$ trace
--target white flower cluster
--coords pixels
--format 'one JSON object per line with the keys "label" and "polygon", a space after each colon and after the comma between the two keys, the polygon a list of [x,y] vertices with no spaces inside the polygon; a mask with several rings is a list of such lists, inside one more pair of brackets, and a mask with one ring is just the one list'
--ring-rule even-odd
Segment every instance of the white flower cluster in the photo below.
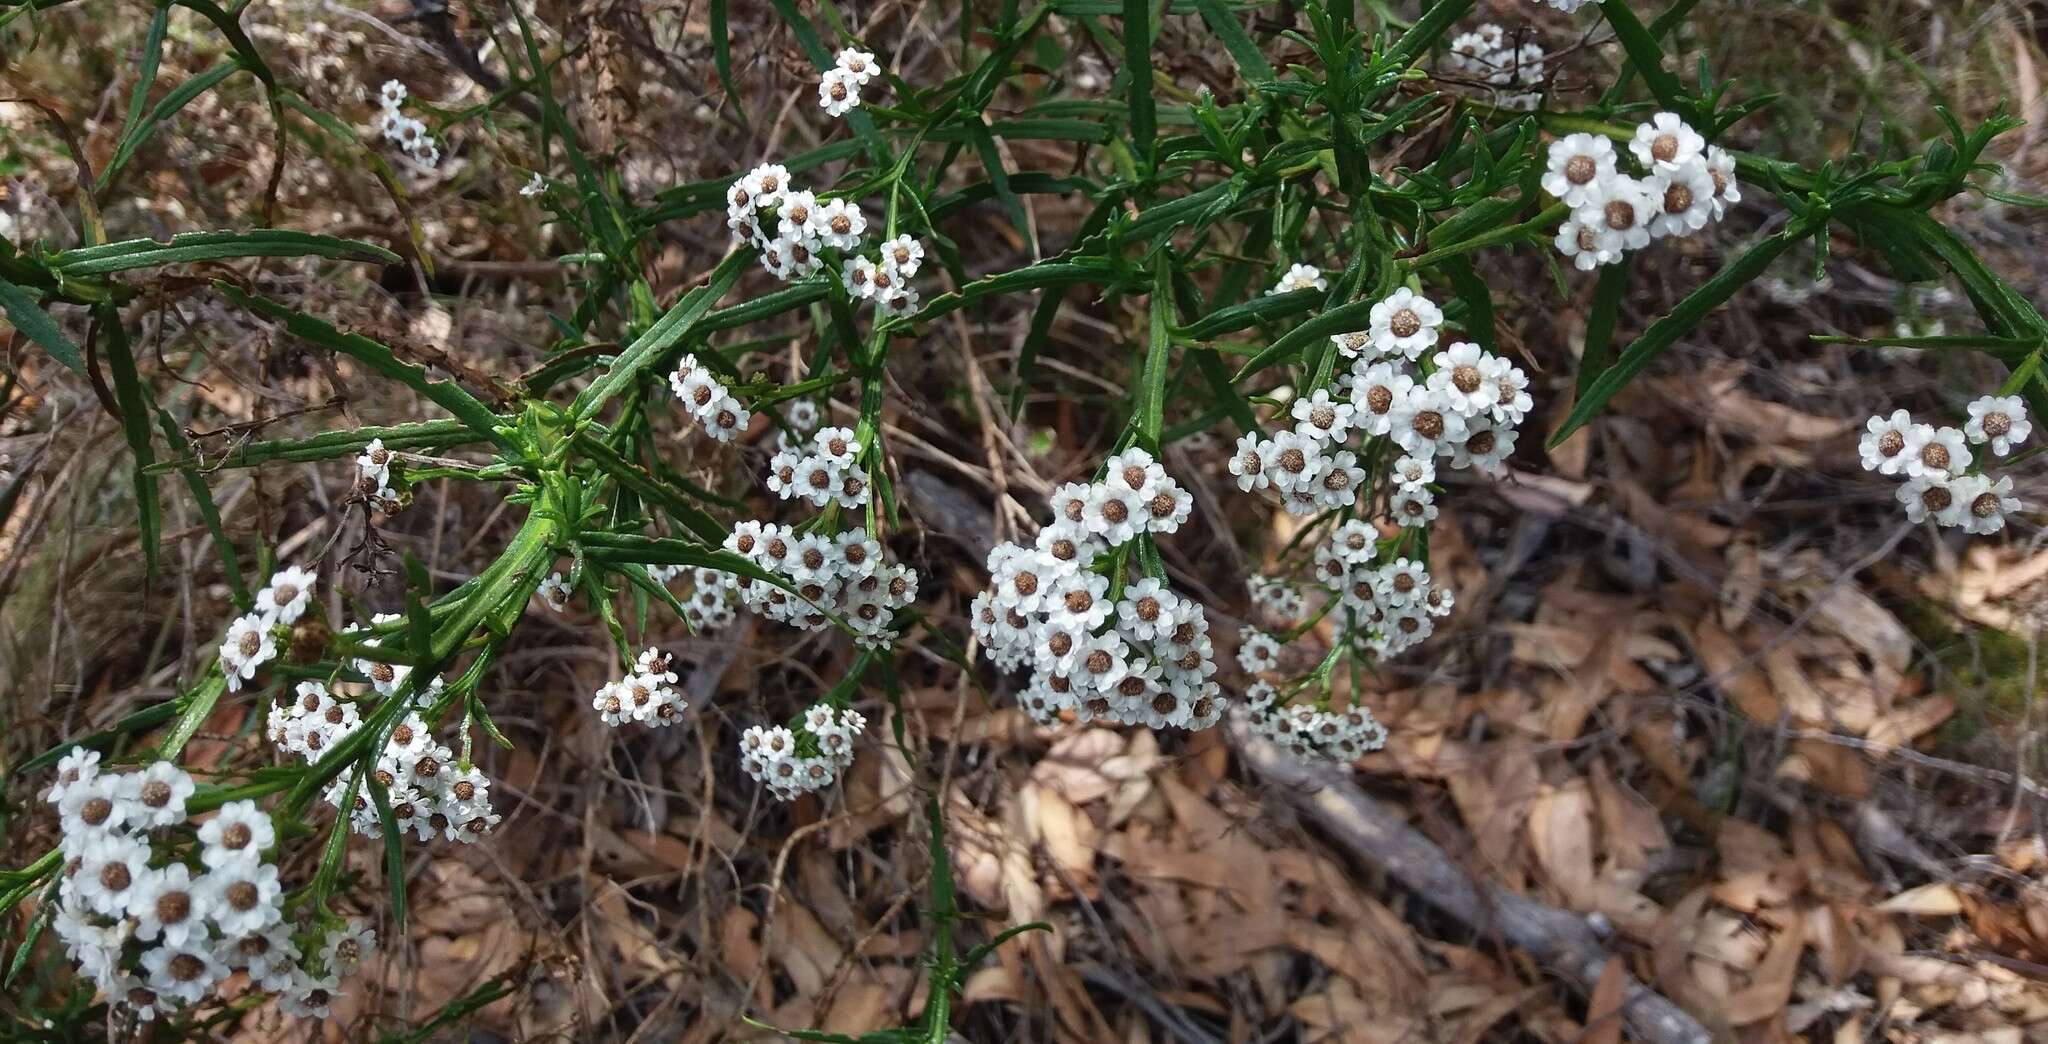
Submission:
{"label": "white flower cluster", "polygon": [[741,764],[750,777],[767,785],[774,797],[786,801],[831,785],[853,761],[855,741],[865,730],[866,718],[855,710],[818,703],[807,710],[794,729],[784,726],[748,727],[740,739]]}
{"label": "white flower cluster", "polygon": [[790,590],[746,576],[724,576],[740,603],[765,617],[809,630],[821,630],[831,625],[835,614],[852,630],[856,644],[864,648],[886,648],[899,636],[890,628],[896,612],[915,601],[919,577],[914,569],[886,559],[884,549],[862,528],[830,536],[774,523],[748,521],[737,524],[722,546],[786,581]]}
{"label": "white flower cluster", "polygon": [[1247,688],[1246,696],[1254,733],[1274,743],[1301,760],[1322,760],[1344,765],[1384,746],[1387,736],[1385,729],[1365,707],[1356,706],[1341,712],[1321,709],[1308,704],[1279,705],[1278,690],[1270,683],[1262,680]]}
{"label": "white flower cluster", "polygon": [[686,354],[679,361],[677,368],[669,377],[672,393],[697,424],[717,442],[731,443],[752,424],[752,415],[694,354]]}
{"label": "white flower cluster", "polygon": [[1429,484],[1435,480],[1435,458],[1448,458],[1452,467],[1497,472],[1516,446],[1516,428],[1532,407],[1527,376],[1518,367],[1470,343],[1458,342],[1428,358],[1429,368],[1419,381],[1407,368],[1437,344],[1443,316],[1437,305],[1404,287],[1372,307],[1369,329],[1331,337],[1335,350],[1352,361],[1337,396],[1325,389],[1295,396],[1289,412],[1296,425],[1268,439],[1255,430],[1242,435],[1227,466],[1242,491],[1274,488],[1289,512],[1304,517],[1353,506],[1368,480],[1361,453],[1347,447],[1355,436],[1390,439],[1404,451],[1389,473],[1388,513],[1401,526],[1426,526],[1438,513]]}
{"label": "white flower cluster", "polygon": [[1595,0],[1538,0],[1538,2],[1546,3],[1550,6],[1566,13],[1572,13]]}
{"label": "white flower cluster", "polygon": [[[502,819],[490,806],[490,780],[476,767],[462,765],[453,751],[433,738],[429,725],[410,708],[394,728],[374,771],[375,780],[385,788],[395,827],[423,842],[439,837],[449,841],[474,842],[492,830]],[[340,698],[319,681],[300,682],[291,699],[274,704],[266,717],[266,734],[274,746],[311,764],[363,726],[363,718],[354,701]],[[353,830],[362,837],[381,837],[381,820],[366,785],[358,789],[346,812]],[[328,805],[342,811],[353,775],[345,771],[330,782],[323,795]],[[422,694],[430,697],[442,688],[437,677]]]}
{"label": "white flower cluster", "polygon": [[1002,543],[987,558],[992,588],[977,595],[971,606],[972,628],[992,661],[1004,671],[1028,666],[1033,675],[1018,701],[1036,721],[1050,725],[1069,709],[1081,720],[1108,720],[1156,728],[1170,725],[1197,731],[1217,723],[1223,712],[1206,616],[1200,604],[1172,592],[1161,579],[1143,578],[1127,583],[1113,572],[1124,559],[1112,551],[1144,534],[1171,534],[1191,515],[1192,498],[1145,450],[1134,447],[1107,459],[1100,483],[1068,483],[1052,493],[1053,520],[1040,531],[1033,546]]}
{"label": "white flower cluster", "polygon": [[862,450],[853,430],[845,427],[828,427],[815,432],[808,445],[781,449],[770,461],[766,483],[769,489],[785,500],[801,498],[818,508],[834,503],[849,509],[863,507],[868,503],[871,495],[865,470],[857,465]]}
{"label": "white flower cluster", "polygon": [[[688,598],[682,601],[684,619],[695,633],[706,634],[718,631],[736,620],[736,613],[732,606],[733,590],[724,572],[700,567],[688,570],[692,577],[693,589]],[[656,584],[667,584],[683,573],[687,568],[679,565],[645,565],[645,569]]]}
{"label": "white flower cluster", "polygon": [[390,485],[393,465],[397,462],[396,454],[385,447],[380,439],[373,439],[356,458],[357,472],[355,492],[374,507],[387,513],[397,510],[401,503],[400,496]]}
{"label": "white flower cluster", "polygon": [[1306,609],[1306,601],[1298,588],[1279,579],[1253,573],[1246,581],[1251,604],[1261,613],[1273,619],[1290,620],[1299,618]]}
{"label": "white flower cluster", "polygon": [[1554,246],[1582,271],[1619,262],[1627,251],[1643,248],[1656,238],[1689,236],[1721,218],[1741,198],[1733,156],[1717,146],[1708,146],[1703,137],[1674,113],[1662,112],[1637,127],[1628,148],[1646,176],[1636,178],[1619,170],[1617,152],[1608,138],[1586,133],[1571,134],[1552,143],[1541,187],[1573,209],[1570,218],[1559,227]]}
{"label": "white flower cluster", "polygon": [[908,315],[917,311],[922,299],[908,281],[917,274],[925,254],[922,244],[906,234],[883,241],[876,261],[859,254],[869,223],[857,204],[847,199],[818,200],[814,192],[795,188],[787,168],[779,164],[762,164],[734,182],[728,190],[728,225],[736,241],[748,242],[759,251],[762,266],[781,280],[805,279],[825,268],[828,249],[841,258],[841,279],[850,296],[873,303],[882,316]]}
{"label": "white flower cluster", "polygon": [[59,810],[65,864],[51,925],[73,962],[98,984],[109,1002],[148,1022],[177,1007],[200,1003],[235,970],[246,972],[253,985],[278,993],[280,1006],[290,1014],[326,1017],[341,975],[351,971],[375,946],[374,935],[354,925],[333,932],[317,955],[323,975],[309,969],[283,915],[278,869],[262,855],[276,843],[272,819],[249,800],[228,803],[197,829],[200,872],[152,842],[152,833],[184,826],[195,782],[171,762],[157,762],[138,772],[100,773],[98,752],[75,748],[58,763],[58,779],[44,797]]}
{"label": "white flower cluster", "polygon": [[376,130],[390,142],[400,147],[413,162],[423,169],[431,169],[437,166],[441,157],[439,146],[431,137],[422,121],[403,115],[400,110],[408,95],[406,85],[396,80],[388,80],[381,87],[379,97],[380,111],[375,123]]}
{"label": "white flower cluster", "polygon": [[1545,79],[1545,54],[1541,46],[1532,41],[1516,44],[1510,41],[1505,30],[1497,24],[1485,24],[1476,30],[1459,35],[1449,44],[1448,65],[1453,72],[1501,89],[1500,104],[1508,108],[1533,109],[1540,98],[1534,91]]}
{"label": "white flower cluster", "polygon": [[218,649],[221,667],[228,691],[239,691],[243,683],[251,680],[263,664],[277,657],[279,638],[288,638],[291,628],[303,614],[310,603],[313,586],[318,578],[311,571],[293,566],[276,572],[257,595],[253,610],[231,622],[224,640]]}
{"label": "white flower cluster", "polygon": [[1316,549],[1315,566],[1317,580],[1334,593],[1349,622],[1347,633],[1376,657],[1384,659],[1395,657],[1426,640],[1434,631],[1433,619],[1449,615],[1455,600],[1450,590],[1435,586],[1425,564],[1399,556],[1375,565],[1380,549],[1375,530],[1363,521],[1353,520],[1337,527],[1330,540]]}
{"label": "white flower cluster", "polygon": [[1299,263],[1292,263],[1289,268],[1266,293],[1270,296],[1288,293],[1300,290],[1313,289],[1320,291],[1328,291],[1328,281],[1315,266]]}
{"label": "white flower cluster", "polygon": [[849,46],[837,54],[834,68],[822,73],[818,91],[819,106],[836,119],[861,104],[860,92],[879,71],[874,55]]}
{"label": "white flower cluster", "polygon": [[1959,527],[1972,534],[1991,534],[2003,530],[2007,516],[2022,509],[2009,475],[1994,480],[1980,470],[1974,472],[1971,445],[1986,447],[1990,453],[2003,457],[2031,434],[2031,423],[2018,396],[1983,396],[1968,405],[1970,419],[1962,429],[1916,423],[1905,409],[1870,418],[1859,446],[1863,467],[1885,475],[1905,479],[1895,494],[1913,524],[1932,519],[1943,527]]}
{"label": "white flower cluster", "polygon": [[672,658],[656,648],[648,648],[637,657],[633,671],[623,678],[609,682],[597,690],[591,704],[606,725],[616,727],[630,721],[654,728],[663,728],[680,722],[688,704],[682,692],[674,686],[679,678],[672,670]]}

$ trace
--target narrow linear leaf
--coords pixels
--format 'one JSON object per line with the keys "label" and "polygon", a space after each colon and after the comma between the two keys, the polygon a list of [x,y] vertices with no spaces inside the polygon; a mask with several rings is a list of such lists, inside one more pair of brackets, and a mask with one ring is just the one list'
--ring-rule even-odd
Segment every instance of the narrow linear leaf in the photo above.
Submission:
{"label": "narrow linear leaf", "polygon": [[101,307],[101,328],[107,332],[108,359],[123,432],[133,457],[132,480],[139,519],[138,537],[144,554],[147,575],[156,576],[161,529],[157,479],[149,469],[154,462],[150,418],[155,406],[153,398],[145,393],[138,374],[131,345],[117,308],[110,304]]}
{"label": "narrow linear leaf", "polygon": [[1576,402],[1572,412],[1547,444],[1552,448],[1560,444],[1601,411],[1609,400],[1669,347],[1766,270],[1770,263],[1812,231],[1811,218],[1802,215],[1728,264],[1702,286],[1680,302],[1672,312],[1656,321],[1622,353],[1613,366],[1603,373]]}
{"label": "narrow linear leaf", "polygon": [[386,249],[364,242],[283,229],[259,229],[247,231],[217,231],[181,234],[164,243],[148,239],[136,239],[61,252],[49,260],[52,271],[68,276],[96,275],[182,263],[233,258],[310,256],[393,265],[402,259]]}
{"label": "narrow linear leaf", "polygon": [[1602,267],[1588,315],[1576,387],[1578,396],[1583,399],[1592,385],[1611,363],[1612,341],[1620,303],[1628,281],[1628,266],[1625,258],[1622,263]]}
{"label": "narrow linear leaf", "polygon": [[82,353],[61,330],[56,323],[37,303],[27,290],[0,277],[0,306],[14,326],[43,348],[55,360],[75,373],[86,376],[87,370]]}

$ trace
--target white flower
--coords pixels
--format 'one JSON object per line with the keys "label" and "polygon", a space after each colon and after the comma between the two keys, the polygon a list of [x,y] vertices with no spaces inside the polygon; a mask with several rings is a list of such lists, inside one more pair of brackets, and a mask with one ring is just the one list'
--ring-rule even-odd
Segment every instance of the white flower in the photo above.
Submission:
{"label": "white flower", "polygon": [[1718,146],[1710,146],[1705,152],[1705,162],[1709,179],[1715,190],[1710,205],[1712,220],[1719,221],[1731,206],[1741,200],[1740,187],[1736,177],[1736,163],[1732,155]]}
{"label": "white flower", "polygon": [[1443,394],[1424,388],[1411,388],[1393,414],[1390,434],[1408,453],[1416,455],[1434,455],[1444,447],[1462,440],[1467,430],[1466,418],[1459,413]]}
{"label": "white flower", "polygon": [[1341,450],[1329,456],[1316,484],[1315,499],[1318,506],[1329,508],[1347,507],[1355,502],[1358,491],[1365,481],[1365,471],[1356,465],[1356,455],[1348,450]]}
{"label": "white flower", "polygon": [[521,197],[532,198],[544,194],[547,189],[547,183],[544,177],[538,172],[534,172],[527,183],[520,188]]}
{"label": "white flower", "polygon": [[134,810],[129,817],[129,826],[145,829],[181,823],[186,819],[185,808],[187,799],[195,792],[195,784],[188,774],[170,761],[157,761],[139,773],[123,777]]}
{"label": "white flower", "polygon": [[1028,614],[1050,607],[1058,595],[1055,583],[1072,572],[1063,570],[1057,565],[1044,566],[1039,552],[1009,544],[1016,549],[1016,553],[1006,555],[992,572],[991,585],[998,606]]}
{"label": "white flower", "polygon": [[259,615],[250,613],[231,622],[225,639],[219,647],[220,660],[228,691],[238,691],[244,681],[252,679],[261,665],[275,657],[277,650],[269,630],[268,620]]}
{"label": "white flower", "polygon": [[1147,497],[1157,484],[1168,480],[1164,470],[1145,449],[1133,446],[1106,459],[1103,466],[1104,482],[1121,492],[1131,493],[1141,498]]}
{"label": "white flower", "polygon": [[63,802],[66,792],[72,787],[90,783],[98,774],[98,766],[102,756],[100,752],[82,747],[74,747],[59,760],[56,769],[56,780],[44,794],[44,799],[47,803],[55,805]]}
{"label": "white flower", "polygon": [[317,575],[310,571],[293,565],[275,573],[256,598],[256,611],[268,617],[273,623],[288,625],[295,623],[307,606],[313,586],[317,581]]}
{"label": "white flower", "polygon": [[81,847],[98,837],[111,835],[123,829],[140,811],[128,795],[128,787],[123,777],[115,775],[98,775],[67,787],[58,805],[64,842],[67,848],[74,845]]}
{"label": "white flower", "polygon": [[1542,0],[1550,6],[1566,13],[1571,13],[1595,0]]}
{"label": "white flower", "polygon": [[1350,430],[1355,407],[1350,401],[1332,399],[1327,389],[1318,388],[1310,397],[1296,396],[1289,414],[1300,423],[1296,430],[1299,434],[1322,441],[1342,442]]}
{"label": "white flower", "polygon": [[1522,422],[1533,407],[1533,400],[1527,391],[1529,384],[1528,376],[1518,367],[1498,357],[1491,357],[1483,369],[1488,380],[1495,386],[1496,398],[1490,409],[1492,419],[1504,425],[1516,425]]}
{"label": "white flower", "polygon": [[1657,209],[1650,226],[1653,236],[1687,236],[1705,227],[1714,217],[1714,182],[1704,159],[1697,159],[1670,170],[1661,170],[1646,180],[1645,186]]}
{"label": "white flower", "polygon": [[406,86],[401,82],[395,79],[385,81],[381,86],[379,102],[382,108],[389,110],[397,108],[404,103],[408,94]]}
{"label": "white flower", "polygon": [[1312,489],[1327,465],[1319,442],[1292,430],[1278,432],[1271,441],[1268,452],[1264,456],[1267,476],[1274,487],[1285,494]]}
{"label": "white flower", "polygon": [[1420,358],[1422,354],[1437,343],[1444,316],[1439,307],[1426,298],[1404,287],[1375,304],[1370,311],[1369,332],[1375,348],[1385,356],[1400,355],[1411,361]]}
{"label": "white flower", "polygon": [[[1618,259],[1622,251],[1644,247],[1651,241],[1650,224],[1658,209],[1645,184],[1618,174],[1601,182],[1600,191],[1573,212],[1573,222],[1581,228],[1592,230],[1596,252]],[[1559,248],[1565,251],[1565,244],[1560,240]]]}
{"label": "white flower", "polygon": [[281,915],[277,902],[281,891],[276,866],[252,861],[215,868],[201,879],[196,888],[215,923],[224,935],[232,937],[258,931],[278,921]]}
{"label": "white flower", "polygon": [[356,459],[359,477],[372,480],[380,487],[388,484],[390,468],[395,459],[395,454],[384,446],[381,439],[373,439]]}
{"label": "white flower", "polygon": [[316,978],[301,970],[295,970],[288,988],[277,995],[277,1005],[284,1014],[299,1018],[326,1019],[332,1017],[331,1004],[338,995],[338,976],[331,972],[323,977]]}
{"label": "white flower", "polygon": [[150,871],[148,864],[151,853],[148,845],[133,838],[117,836],[101,836],[84,845],[76,870],[63,879],[67,897],[73,895],[95,913],[112,918],[123,917],[132,888],[147,877]]}
{"label": "white flower", "polygon": [[1249,629],[1240,643],[1238,661],[1241,668],[1249,674],[1256,674],[1276,667],[1279,647],[1278,641],[1269,634]]}
{"label": "white flower", "polygon": [[852,47],[848,47],[839,51],[835,58],[836,68],[854,76],[862,84],[866,83],[879,71],[874,54]]}
{"label": "white flower", "polygon": [[1175,621],[1174,611],[1180,599],[1158,579],[1145,578],[1134,582],[1125,589],[1123,600],[1117,604],[1117,629],[1131,641],[1150,641],[1167,637],[1172,631]]}
{"label": "white flower", "polygon": [[1354,369],[1351,392],[1355,409],[1354,424],[1370,435],[1383,436],[1391,431],[1395,414],[1402,403],[1406,401],[1415,383],[1412,377],[1392,362],[1377,362],[1367,366],[1362,370]]}
{"label": "white flower", "polygon": [[333,932],[320,950],[321,963],[333,973],[348,974],[375,952],[377,941],[374,932],[361,922],[352,919]]}
{"label": "white flower", "polygon": [[1390,494],[1389,515],[1400,525],[1406,527],[1421,527],[1436,519],[1438,514],[1433,495],[1426,486],[1404,486]]}
{"label": "white flower", "polygon": [[238,937],[224,938],[217,943],[213,952],[215,959],[228,968],[245,970],[253,982],[264,989],[274,991],[287,988],[301,953],[291,939],[292,925],[280,923],[263,930]]}
{"label": "white flower", "polygon": [[149,974],[148,985],[160,998],[169,997],[190,1004],[201,1001],[226,974],[226,970],[214,957],[200,939],[189,943],[168,943],[145,951],[141,957],[142,966]]}
{"label": "white flower", "polygon": [[1493,359],[1477,345],[1469,342],[1459,342],[1436,354],[1432,361],[1435,368],[1427,383],[1428,391],[1437,397],[1452,411],[1468,418],[1487,415],[1499,400],[1498,386],[1487,379],[1487,371]]}
{"label": "white flower", "polygon": [[1620,249],[1609,246],[1595,226],[1582,223],[1575,217],[1561,223],[1553,242],[1558,251],[1571,260],[1578,271],[1590,271],[1596,267],[1617,262],[1622,256]]}
{"label": "white flower", "polygon": [[1295,262],[1280,278],[1271,289],[1267,291],[1268,295],[1275,295],[1313,288],[1320,291],[1326,291],[1328,287],[1327,281],[1315,266]]}
{"label": "white flower", "polygon": [[1341,357],[1348,359],[1355,359],[1370,348],[1375,358],[1380,354],[1369,331],[1353,331],[1345,333],[1331,335],[1329,339]]}
{"label": "white flower", "polygon": [[242,800],[225,804],[214,817],[200,826],[197,833],[203,845],[202,858],[209,867],[218,867],[233,863],[254,862],[260,860],[260,853],[274,844],[275,836],[272,820],[258,808],[254,801]]}
{"label": "white flower", "polygon": [[740,180],[739,184],[744,188],[754,207],[761,208],[776,208],[780,206],[784,192],[789,190],[791,183],[790,173],[785,166],[778,164],[763,164],[754,168]]}
{"label": "white flower", "polygon": [[1506,459],[1512,455],[1518,435],[1512,426],[1502,425],[1485,416],[1468,420],[1465,437],[1449,446],[1454,469],[1471,467],[1490,474],[1497,474],[1503,469]]}
{"label": "white flower", "polygon": [[1968,475],[1952,484],[1952,493],[1960,508],[1957,518],[1961,526],[1971,534],[1984,535],[1998,532],[2004,528],[2006,516],[2019,511],[2023,504],[2012,494],[2013,482],[2010,476],[2002,476],[1994,483],[1984,475]]}
{"label": "white flower", "polygon": [[1918,424],[1908,433],[1904,471],[1907,477],[1933,479],[1954,477],[1969,469],[1972,459],[1963,431],[1950,427],[1935,428]]}
{"label": "white flower", "polygon": [[710,407],[698,418],[703,430],[715,440],[722,443],[729,443],[735,439],[751,425],[752,415],[736,398],[721,389]]}
{"label": "white flower", "polygon": [[808,240],[813,237],[811,222],[819,207],[814,193],[809,190],[784,190],[775,209],[778,219],[778,237],[785,241]]}
{"label": "white flower", "polygon": [[1873,416],[1866,422],[1866,432],[1858,443],[1863,467],[1887,475],[1898,475],[1910,459],[1907,450],[1917,426],[1906,410],[1895,410],[1889,417]]}
{"label": "white flower", "polygon": [[1077,648],[1074,655],[1074,680],[1077,685],[1084,685],[1096,691],[1106,693],[1113,691],[1119,682],[1130,674],[1130,648],[1114,631],[1103,635],[1087,637]]}
{"label": "white flower", "polygon": [[2015,445],[2026,440],[2032,431],[2023,400],[2017,396],[1983,396],[1967,405],[1970,418],[1963,430],[1970,442],[1981,445],[1989,444],[1993,452],[2000,456],[2007,455]]}
{"label": "white flower", "polygon": [[880,248],[881,255],[901,277],[907,278],[915,276],[925,255],[925,250],[919,241],[908,235],[899,235],[884,242]]}
{"label": "white flower", "polygon": [[818,239],[827,245],[842,251],[851,251],[859,248],[861,235],[866,230],[866,220],[858,205],[843,199],[833,199],[819,206],[814,215],[811,226]]}
{"label": "white flower", "polygon": [[1669,173],[1703,157],[1705,140],[1675,113],[1659,112],[1648,123],[1639,124],[1629,145],[1630,149],[1644,169],[1653,173]]}
{"label": "white flower", "polygon": [[1237,484],[1241,491],[1248,492],[1270,486],[1272,482],[1266,472],[1267,458],[1272,448],[1271,443],[1256,432],[1247,432],[1237,441],[1233,455],[1227,465],[1229,472],[1237,478]]}
{"label": "white flower", "polygon": [[211,914],[204,890],[195,887],[187,867],[180,863],[173,863],[150,873],[131,887],[127,903],[127,914],[136,921],[135,937],[144,941],[162,940],[164,946],[179,946],[191,939],[202,939],[206,936],[204,923]]}
{"label": "white flower", "polygon": [[561,572],[552,572],[539,586],[537,592],[549,609],[557,613],[565,611],[572,593],[572,589]]}
{"label": "white flower", "polygon": [[1143,514],[1142,520],[1146,529],[1154,534],[1173,534],[1191,515],[1193,499],[1189,492],[1169,478],[1155,485],[1142,502]]}
{"label": "white flower", "polygon": [[1937,474],[1932,477],[1911,477],[1894,491],[1896,498],[1905,509],[1909,521],[1917,524],[1933,518],[1942,525],[1960,525],[1966,507],[1959,502],[1946,476]]}
{"label": "white flower", "polygon": [[831,117],[840,117],[860,104],[860,94],[861,82],[859,78],[841,69],[834,69],[823,72],[818,88],[818,99],[820,107]]}
{"label": "white flower", "polygon": [[1044,603],[1052,621],[1084,633],[1093,630],[1105,621],[1114,607],[1107,597],[1108,578],[1094,572],[1080,572],[1063,577],[1056,581]]}
{"label": "white flower", "polygon": [[876,294],[875,277],[877,266],[866,257],[855,257],[842,262],[842,282],[849,296],[864,300],[872,298]]}
{"label": "white flower", "polygon": [[1047,501],[1057,522],[1087,529],[1087,510],[1092,487],[1087,483],[1066,483],[1053,491]]}
{"label": "white flower", "polygon": [[1084,516],[1084,522],[1089,531],[1099,536],[1108,544],[1113,546],[1127,542],[1135,536],[1143,523],[1143,506],[1136,493],[1105,484],[1091,487]]}
{"label": "white flower", "polygon": [[1547,170],[1541,181],[1542,189],[1572,208],[1583,206],[1598,195],[1601,183],[1617,174],[1616,155],[1612,142],[1604,136],[1575,132],[1549,145]]}

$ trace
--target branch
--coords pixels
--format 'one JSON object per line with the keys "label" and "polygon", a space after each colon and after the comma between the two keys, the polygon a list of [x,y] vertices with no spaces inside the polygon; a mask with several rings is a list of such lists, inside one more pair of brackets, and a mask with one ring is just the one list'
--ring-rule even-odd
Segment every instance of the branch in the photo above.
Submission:
{"label": "branch", "polygon": [[[1302,762],[1252,734],[1243,719],[1234,717],[1228,726],[1230,738],[1244,764],[1272,784],[1323,827],[1338,844],[1476,933],[1495,934],[1528,952],[1553,973],[1589,995],[1611,956],[1578,915],[1540,903],[1496,885],[1476,882],[1446,852],[1410,826],[1396,812],[1369,797],[1345,776]],[[1633,1037],[1654,1044],[1708,1044],[1711,1036],[1697,1021],[1666,998],[1630,978],[1624,988],[1623,1017]]]}

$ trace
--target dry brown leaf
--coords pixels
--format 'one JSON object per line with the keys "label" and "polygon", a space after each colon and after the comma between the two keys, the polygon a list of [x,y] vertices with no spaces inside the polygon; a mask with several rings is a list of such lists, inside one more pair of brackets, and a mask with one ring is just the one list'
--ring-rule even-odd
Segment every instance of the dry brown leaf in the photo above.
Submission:
{"label": "dry brown leaf", "polygon": [[1953,886],[1943,883],[1934,883],[1909,889],[1880,902],[1873,907],[1876,911],[1924,917],[1951,916],[1961,913],[1963,909],[1963,897]]}
{"label": "dry brown leaf", "polygon": [[1593,845],[1593,801],[1585,780],[1579,779],[1560,787],[1544,786],[1529,809],[1528,836],[1538,863],[1566,907],[1589,913],[1597,908]]}
{"label": "dry brown leaf", "polygon": [[1580,1038],[1581,1044],[1620,1044],[1623,1025],[1622,1012],[1627,974],[1620,957],[1609,958],[1594,986],[1587,1003],[1587,1015],[1584,1033]]}

